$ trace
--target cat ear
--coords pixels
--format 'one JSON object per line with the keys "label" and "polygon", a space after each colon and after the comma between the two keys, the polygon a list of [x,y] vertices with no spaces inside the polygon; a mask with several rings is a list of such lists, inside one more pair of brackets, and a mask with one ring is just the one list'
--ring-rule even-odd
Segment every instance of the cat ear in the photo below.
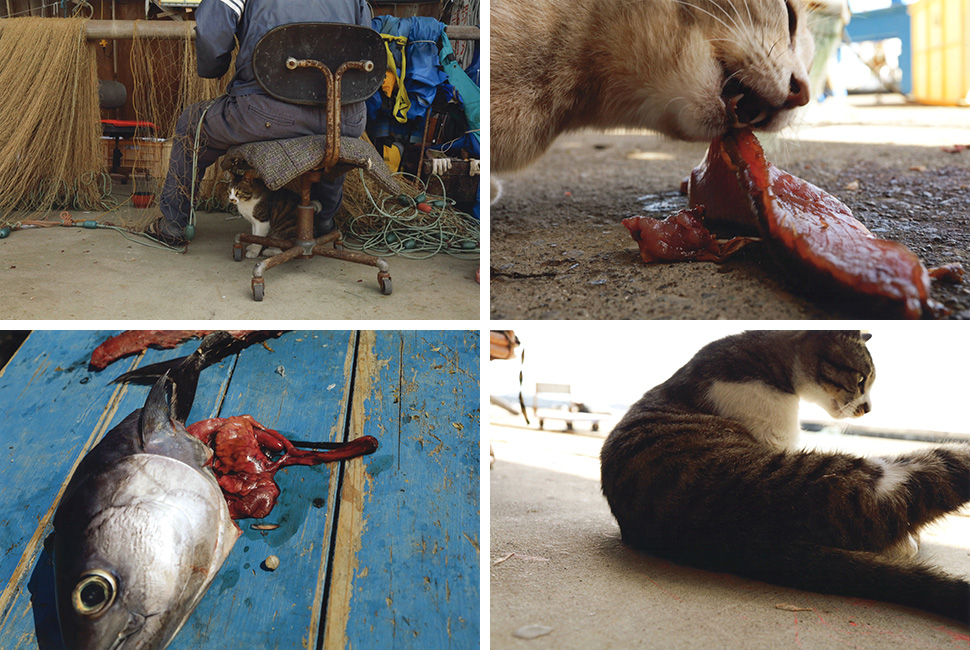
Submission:
{"label": "cat ear", "polygon": [[871,332],[865,331],[861,331],[860,333],[863,341],[866,342],[870,340],[872,336]]}

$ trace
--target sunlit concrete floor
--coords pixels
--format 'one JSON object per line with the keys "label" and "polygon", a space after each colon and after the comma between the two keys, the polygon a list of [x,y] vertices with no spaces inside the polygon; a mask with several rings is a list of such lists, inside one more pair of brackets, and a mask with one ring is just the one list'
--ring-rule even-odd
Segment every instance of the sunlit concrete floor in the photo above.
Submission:
{"label": "sunlit concrete floor", "polygon": [[[786,649],[795,648],[921,649],[967,647],[968,631],[952,621],[900,606],[811,593],[679,566],[632,550],[621,544],[617,526],[600,491],[598,453],[609,424],[598,434],[539,431],[492,407],[493,424],[487,429],[496,459],[490,474],[490,640],[492,649],[521,648],[662,648]],[[970,576],[970,512],[949,517],[923,534],[921,554],[955,575]],[[850,436],[803,434],[805,446],[842,449],[856,453],[881,454],[898,452],[918,443]],[[520,637],[541,634],[530,640]]]}
{"label": "sunlit concrete floor", "polygon": [[[475,282],[478,260],[462,260],[442,254],[420,261],[388,256],[393,286],[392,295],[382,295],[378,285],[376,268],[320,257],[293,261],[265,272],[265,300],[254,302],[250,283],[255,260],[232,261],[232,243],[236,233],[250,231],[247,221],[221,213],[199,213],[195,237],[186,255],[145,246],[113,230],[56,227],[19,230],[0,240],[0,313],[4,319],[185,319],[323,319],[479,320],[481,299],[480,285]],[[102,219],[103,213],[71,212],[74,220]],[[125,215],[113,215],[108,220],[120,221]]]}

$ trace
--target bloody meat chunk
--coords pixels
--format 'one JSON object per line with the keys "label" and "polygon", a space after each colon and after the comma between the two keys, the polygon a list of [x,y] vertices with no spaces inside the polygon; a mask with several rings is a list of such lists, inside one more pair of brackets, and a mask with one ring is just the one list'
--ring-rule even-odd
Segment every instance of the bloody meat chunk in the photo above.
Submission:
{"label": "bloody meat chunk", "polygon": [[174,348],[183,341],[193,338],[201,338],[209,334],[213,330],[180,330],[176,331],[162,330],[130,330],[108,339],[93,351],[90,360],[90,366],[99,370],[103,369],[119,358],[145,350],[150,346],[163,349]]}
{"label": "bloody meat chunk", "polygon": [[[750,130],[733,131],[713,142],[703,164],[691,174],[688,191],[690,204],[705,204],[709,218],[755,224],[778,263],[794,277],[813,289],[867,298],[877,303],[889,304],[908,319],[940,311],[942,306],[929,298],[930,276],[918,257],[902,244],[879,239],[867,230],[838,199],[813,185],[768,163],[757,139]],[[732,174],[742,190],[741,194],[720,187]],[[724,199],[715,208],[714,196]]]}
{"label": "bloody meat chunk", "polygon": [[[89,363],[92,368],[101,370],[120,358],[143,351],[150,347],[164,349],[170,349],[189,339],[205,337],[215,330],[130,330],[108,339],[94,350]],[[281,332],[265,332],[246,330],[226,331],[237,341],[253,343],[280,336]]]}
{"label": "bloody meat chunk", "polygon": [[622,220],[623,224],[638,243],[642,260],[648,263],[694,260],[720,262],[748,243],[759,240],[748,237],[737,237],[727,240],[718,240],[705,226],[701,219],[704,209],[703,205],[678,212],[661,221],[650,217],[637,216]]}
{"label": "bloody meat chunk", "polygon": [[712,249],[709,223],[725,223],[740,232],[756,233],[764,240],[775,260],[792,278],[814,292],[859,298],[880,307],[887,306],[908,318],[941,314],[943,306],[930,298],[930,276],[958,281],[963,271],[958,264],[928,271],[916,255],[903,245],[874,237],[836,197],[805,181],[783,171],[767,161],[756,137],[749,129],[730,132],[712,142],[705,160],[693,171],[687,185],[692,221],[681,212],[662,222],[625,220],[625,224],[637,241],[644,261],[692,259],[720,261],[744,245],[737,243],[723,250]]}
{"label": "bloody meat chunk", "polygon": [[188,427],[188,432],[213,450],[211,466],[227,500],[230,514],[233,519],[266,517],[275,506],[280,490],[273,477],[280,468],[292,465],[313,465],[352,458],[373,453],[378,447],[377,440],[371,436],[364,436],[345,443],[330,451],[311,451],[296,448],[288,439],[274,430],[264,427],[249,415],[226,418],[214,418],[198,422]]}

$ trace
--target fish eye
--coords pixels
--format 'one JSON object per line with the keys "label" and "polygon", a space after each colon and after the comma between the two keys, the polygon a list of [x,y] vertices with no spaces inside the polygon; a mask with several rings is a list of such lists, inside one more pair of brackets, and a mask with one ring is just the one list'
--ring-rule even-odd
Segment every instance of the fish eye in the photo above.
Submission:
{"label": "fish eye", "polygon": [[101,614],[110,606],[114,599],[116,590],[114,577],[103,571],[95,570],[82,576],[72,594],[72,605],[79,614],[90,617],[95,617]]}

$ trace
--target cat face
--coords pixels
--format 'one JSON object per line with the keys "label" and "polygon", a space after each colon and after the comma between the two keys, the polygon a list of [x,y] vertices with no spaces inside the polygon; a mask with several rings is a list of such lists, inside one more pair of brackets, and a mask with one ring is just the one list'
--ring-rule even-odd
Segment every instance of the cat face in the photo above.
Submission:
{"label": "cat face", "polygon": [[228,200],[231,204],[236,205],[241,201],[246,201],[251,199],[251,193],[246,192],[246,191],[238,186],[231,186],[228,195]]}
{"label": "cat face", "polygon": [[685,89],[668,88],[663,94],[673,98],[665,109],[662,123],[671,134],[689,140],[709,140],[730,128],[749,126],[764,130],[778,130],[788,125],[793,117],[793,110],[808,103],[811,93],[808,73],[814,51],[813,40],[807,26],[807,13],[801,0],[673,0],[678,4],[680,21],[691,28],[683,47],[680,66],[691,80]]}
{"label": "cat face", "polygon": [[248,202],[254,199],[258,200],[259,196],[265,193],[265,187],[259,179],[247,180],[243,175],[233,174],[233,181],[230,186],[228,197],[229,202],[235,205],[244,202]]}
{"label": "cat face", "polygon": [[870,355],[865,345],[870,335],[851,331],[809,332],[810,341],[800,358],[796,373],[802,398],[824,407],[835,418],[858,417],[871,411],[870,389],[875,379],[875,369]]}
{"label": "cat face", "polygon": [[265,193],[265,187],[259,179],[255,179],[249,181],[241,177],[234,177],[234,182],[230,186],[228,194],[228,202],[234,205],[242,216],[251,221],[256,220],[255,209],[256,205]]}

